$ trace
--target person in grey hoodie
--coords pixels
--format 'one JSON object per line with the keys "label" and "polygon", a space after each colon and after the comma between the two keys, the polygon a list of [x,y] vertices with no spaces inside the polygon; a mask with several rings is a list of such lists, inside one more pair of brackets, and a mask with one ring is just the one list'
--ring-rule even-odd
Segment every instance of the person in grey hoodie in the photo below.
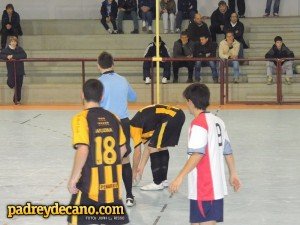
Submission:
{"label": "person in grey hoodie", "polygon": [[[194,47],[194,43],[190,39],[189,41],[188,35],[186,31],[182,31],[180,35],[180,39],[174,42],[173,51],[173,57],[176,58],[193,58]],[[179,68],[183,67],[187,67],[188,69],[188,76],[187,83],[192,83],[193,81],[193,73],[195,61],[174,61],[173,64],[173,72],[174,78],[173,83],[178,83],[178,74]]]}

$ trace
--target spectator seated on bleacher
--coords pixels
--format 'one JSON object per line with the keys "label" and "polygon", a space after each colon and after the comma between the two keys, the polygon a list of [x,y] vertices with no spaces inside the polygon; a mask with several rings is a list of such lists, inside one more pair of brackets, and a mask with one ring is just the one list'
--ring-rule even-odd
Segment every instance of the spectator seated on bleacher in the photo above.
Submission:
{"label": "spectator seated on bleacher", "polygon": [[[265,57],[266,59],[277,58],[275,59],[290,58],[294,58],[294,54],[288,47],[287,48],[283,42],[282,37],[278,36],[277,35],[274,39],[275,44],[272,47],[266,54]],[[293,61],[288,60],[284,60],[281,65],[282,69],[282,72],[286,74],[285,79],[285,83],[289,85],[292,83],[293,71]],[[273,79],[272,75],[276,74],[277,61],[267,61],[266,65],[267,67],[267,84],[270,85],[273,83]]]}
{"label": "spectator seated on bleacher", "polygon": [[[164,29],[164,33],[167,34],[169,31],[170,29],[170,33],[174,33],[175,25],[175,24],[176,4],[174,0],[161,0],[160,5],[160,12],[162,17]],[[170,27],[169,24],[169,19],[170,21]]]}
{"label": "spectator seated on bleacher", "polygon": [[[200,42],[195,43],[194,52],[194,57],[197,58],[215,58],[216,56],[217,45],[216,43],[211,41],[210,37],[206,34],[202,34],[199,39],[200,39]],[[201,70],[201,67],[209,66],[210,67],[212,72],[212,76],[214,83],[218,83],[217,61],[196,61],[195,66],[194,73],[195,77],[195,81],[200,82],[201,80],[200,74]]]}
{"label": "spectator seated on bleacher", "polygon": [[189,39],[193,41],[194,42],[199,42],[201,36],[205,35],[206,36],[211,37],[210,32],[206,23],[202,21],[202,17],[201,14],[197,13],[198,14],[195,14],[193,21],[190,23],[187,29],[187,31]]}
{"label": "spectator seated on bleacher", "polygon": [[[160,62],[160,67],[163,68],[163,73],[162,84],[166,84],[170,78],[171,68],[171,62]],[[150,84],[151,82],[151,78],[150,71],[152,63],[151,61],[144,61],[143,66],[143,79],[145,80],[145,84]],[[150,57],[151,58],[156,56],[156,37],[155,35],[153,42],[150,43],[147,47],[144,56],[146,58]],[[162,40],[160,36],[159,35],[160,53],[160,57],[166,58],[170,58],[170,55],[166,45]],[[156,67],[156,62],[154,62],[152,66]]]}
{"label": "spectator seated on bleacher", "polygon": [[[222,59],[237,59],[238,57],[239,52],[240,48],[240,43],[236,40],[234,39],[234,35],[232,31],[227,31],[226,34],[226,38],[220,42],[219,49],[219,57]],[[237,61],[229,61],[227,65],[233,67],[234,73],[234,78],[233,82],[235,83],[239,83],[239,78],[240,74],[239,67],[239,62]]]}
{"label": "spectator seated on bleacher", "polygon": [[225,1],[220,1],[218,4],[218,9],[217,9],[212,13],[211,18],[211,23],[210,30],[212,38],[212,41],[216,42],[216,34],[224,34],[224,27],[226,23],[230,21],[231,11],[228,7]]}
{"label": "spectator seated on bleacher", "polygon": [[152,34],[153,33],[152,29],[152,25],[153,19],[155,15],[155,1],[151,0],[138,0],[139,14],[139,15],[142,20],[142,31],[147,32],[147,25],[148,27],[148,34]]}
{"label": "spectator seated on bleacher", "polygon": [[1,47],[3,50],[6,46],[7,38],[9,36],[13,36],[17,37],[23,35],[23,33],[20,24],[20,17],[18,13],[16,11],[15,13],[14,7],[12,4],[8,4],[7,3],[6,8],[3,12],[2,17],[1,37]]}
{"label": "spectator seated on bleacher", "polygon": [[[108,33],[113,34],[117,34],[117,27],[116,22],[118,10],[118,5],[116,1],[114,0],[106,0],[102,2],[102,5],[100,10],[102,18],[101,17],[101,22],[105,29]],[[111,22],[113,26],[113,30],[110,29],[107,23],[108,23]]]}
{"label": "spectator seated on bleacher", "polygon": [[[188,59],[193,58],[194,50],[194,44],[195,43],[190,40],[189,39],[186,31],[182,31],[180,35],[180,39],[174,42],[173,51],[173,57],[176,58],[186,58]],[[193,81],[193,73],[195,61],[174,61],[173,64],[173,72],[174,78],[173,83],[178,83],[178,76],[179,68],[183,67],[187,67],[188,69],[188,78],[186,82],[188,83],[192,83]]]}
{"label": "spectator seated on bleacher", "polygon": [[131,31],[131,34],[138,34],[139,32],[138,24],[137,9],[137,5],[136,0],[119,0],[118,3],[118,16],[117,20],[118,32],[119,34],[123,34],[124,33],[123,28],[123,21],[125,17],[129,17],[130,16],[133,21],[134,29],[135,30]]}
{"label": "spectator seated on bleacher", "polygon": [[198,11],[197,10],[197,0],[178,0],[177,4],[177,8],[176,23],[176,33],[180,33],[182,24],[183,19],[187,19],[193,22],[194,16]]}

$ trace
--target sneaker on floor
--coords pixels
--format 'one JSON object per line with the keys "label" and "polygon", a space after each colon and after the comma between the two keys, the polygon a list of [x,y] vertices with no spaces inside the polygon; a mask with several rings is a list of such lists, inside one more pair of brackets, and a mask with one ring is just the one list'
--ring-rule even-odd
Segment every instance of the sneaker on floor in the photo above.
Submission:
{"label": "sneaker on floor", "polygon": [[127,207],[131,207],[135,205],[136,203],[134,199],[135,198],[126,198],[126,205]]}
{"label": "sneaker on floor", "polygon": [[148,33],[149,34],[153,34],[153,31],[152,30],[148,30],[147,34]]}
{"label": "sneaker on floor", "polygon": [[151,83],[151,79],[148,77],[146,77],[145,82],[145,84],[150,84]]}
{"label": "sneaker on floor", "polygon": [[287,85],[291,85],[292,84],[291,79],[290,77],[285,77],[285,82]]}
{"label": "sneaker on floor", "polygon": [[273,79],[272,76],[268,76],[267,79],[267,85],[271,85],[273,83]]}
{"label": "sneaker on floor", "polygon": [[237,83],[235,84],[239,83],[239,79],[238,78],[234,78],[233,81],[233,83]]}
{"label": "sneaker on floor", "polygon": [[110,29],[109,29],[106,31],[110,34],[112,34],[114,32]]}
{"label": "sneaker on floor", "polygon": [[239,15],[239,18],[245,18],[245,15]]}
{"label": "sneaker on floor", "polygon": [[163,184],[162,183],[160,184],[151,183],[147,185],[141,187],[140,189],[146,191],[152,191],[163,190],[164,188]]}
{"label": "sneaker on floor", "polygon": [[162,184],[164,188],[166,188],[170,185],[169,184],[168,180],[164,180],[161,184]]}
{"label": "sneaker on floor", "polygon": [[275,17],[279,17],[279,14],[277,13],[273,13],[274,18]]}
{"label": "sneaker on floor", "polygon": [[118,30],[117,33],[120,34],[124,34],[123,30]]}
{"label": "sneaker on floor", "polygon": [[180,29],[178,28],[176,28],[175,32],[178,33],[180,33]]}
{"label": "sneaker on floor", "polygon": [[193,83],[193,79],[192,78],[188,78],[186,82],[187,83]]}
{"label": "sneaker on floor", "polygon": [[113,34],[118,34],[118,31],[117,30],[113,30],[112,33]]}
{"label": "sneaker on floor", "polygon": [[167,78],[165,77],[162,78],[162,83],[165,84],[169,83],[168,82]]}
{"label": "sneaker on floor", "polygon": [[269,17],[271,15],[268,13],[266,13],[262,16],[265,17]]}
{"label": "sneaker on floor", "polygon": [[142,29],[142,31],[145,31],[143,32],[147,31],[147,27],[145,26],[143,26]]}
{"label": "sneaker on floor", "polygon": [[214,83],[218,83],[218,77],[214,77],[213,80]]}
{"label": "sneaker on floor", "polygon": [[164,30],[164,34],[168,34],[168,30]]}
{"label": "sneaker on floor", "polygon": [[171,30],[170,33],[173,34],[174,34],[174,30]]}

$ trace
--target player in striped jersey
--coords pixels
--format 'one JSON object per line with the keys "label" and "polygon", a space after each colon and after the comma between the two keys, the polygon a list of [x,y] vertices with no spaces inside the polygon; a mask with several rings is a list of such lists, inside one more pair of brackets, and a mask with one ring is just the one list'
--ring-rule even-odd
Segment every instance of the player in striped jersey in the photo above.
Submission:
{"label": "player in striped jersey", "polygon": [[74,116],[72,121],[73,141],[73,145],[76,151],[72,173],[68,185],[69,192],[73,194],[71,200],[70,205],[76,205],[95,206],[97,210],[101,206],[110,206],[115,205],[123,207],[125,215],[114,215],[96,216],[92,215],[68,216],[68,223],[73,225],[98,224],[127,224],[129,221],[122,200],[121,188],[122,182],[122,158],[126,152],[126,146],[125,148],[126,139],[119,120],[115,115],[98,106],[103,94],[103,86],[101,82],[95,79],[91,79],[86,82],[83,87],[83,95],[86,109]]}
{"label": "player in striped jersey", "polygon": [[230,183],[237,192],[240,188],[241,184],[236,172],[234,160],[230,143],[225,127],[224,122],[218,117],[206,111],[209,104],[210,93],[208,87],[203,84],[195,83],[187,87],[183,93],[184,98],[187,100],[187,105],[190,112],[195,117],[191,124],[189,131],[188,150],[189,159],[179,174],[169,187],[171,193],[177,192],[184,178],[188,173],[188,185],[190,204],[190,223],[196,225],[212,225],[223,221],[223,199],[227,192],[226,182],[224,168],[224,157],[230,173]]}
{"label": "player in striped jersey", "polygon": [[[130,131],[134,144],[133,167],[133,179],[135,180],[142,175],[145,166],[150,156],[152,174],[153,176],[153,182],[140,188],[143,190],[160,190],[168,186],[167,177],[169,158],[168,146],[177,146],[181,130],[185,120],[185,115],[181,109],[171,106],[159,104],[157,105],[151,105],[140,110],[135,114],[130,123]],[[141,144],[143,143],[145,147],[142,155],[141,153]]]}

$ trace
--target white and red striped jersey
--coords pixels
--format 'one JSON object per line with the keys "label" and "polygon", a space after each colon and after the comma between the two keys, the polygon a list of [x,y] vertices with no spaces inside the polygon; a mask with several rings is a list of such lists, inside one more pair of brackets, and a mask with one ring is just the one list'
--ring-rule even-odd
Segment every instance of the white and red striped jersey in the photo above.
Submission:
{"label": "white and red striped jersey", "polygon": [[224,155],[232,154],[232,151],[229,139],[226,131],[224,122],[218,117],[210,113],[204,112],[206,113],[200,113],[199,116],[192,121],[189,131],[188,146],[188,154],[197,153],[203,154],[203,157],[195,168],[188,174],[189,199],[201,201],[208,201],[222,199],[227,193],[227,189],[224,168]]}

